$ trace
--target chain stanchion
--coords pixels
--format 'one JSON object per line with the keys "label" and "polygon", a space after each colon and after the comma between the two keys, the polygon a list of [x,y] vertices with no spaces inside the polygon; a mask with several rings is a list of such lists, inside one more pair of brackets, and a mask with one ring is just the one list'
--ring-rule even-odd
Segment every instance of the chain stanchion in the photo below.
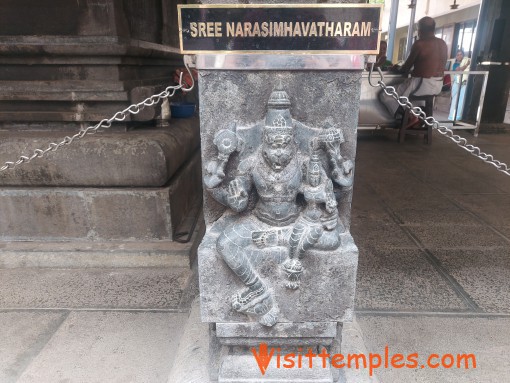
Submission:
{"label": "chain stanchion", "polygon": [[372,79],[373,65],[372,63],[369,73],[369,84],[374,87],[378,86],[382,88],[385,94],[391,97],[397,101],[399,105],[410,110],[410,112],[421,120],[427,125],[438,131],[442,135],[448,138],[457,144],[461,148],[465,150],[474,156],[491,165],[504,174],[510,176],[510,169],[507,164],[497,160],[491,155],[484,152],[478,147],[468,143],[466,139],[454,133],[452,129],[440,124],[433,116],[427,116],[423,110],[419,107],[413,106],[407,97],[398,95],[398,94],[393,86],[387,86],[384,82],[384,77],[380,68],[376,68],[381,79],[377,81],[377,85],[372,84]]}
{"label": "chain stanchion", "polygon": [[34,159],[42,157],[48,152],[57,150],[64,146],[72,144],[76,140],[80,139],[87,135],[96,134],[100,128],[109,129],[114,121],[124,121],[129,113],[135,115],[146,107],[153,106],[166,98],[174,96],[178,89],[184,92],[189,92],[194,88],[195,82],[193,75],[189,67],[189,63],[185,60],[184,65],[191,79],[191,85],[188,87],[183,81],[184,72],[179,73],[179,84],[174,86],[168,86],[160,93],[153,95],[138,103],[131,105],[123,110],[116,113],[108,119],[104,119],[96,124],[83,129],[71,136],[67,136],[61,141],[57,143],[51,142],[46,149],[34,149],[32,156],[20,156],[17,161],[11,162],[6,162],[0,168],[0,172],[12,169],[24,163],[28,163]]}

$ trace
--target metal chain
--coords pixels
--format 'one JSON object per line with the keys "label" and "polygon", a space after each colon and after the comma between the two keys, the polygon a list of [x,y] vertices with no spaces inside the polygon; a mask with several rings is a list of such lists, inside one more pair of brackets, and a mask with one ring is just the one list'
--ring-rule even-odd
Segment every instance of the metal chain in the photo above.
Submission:
{"label": "metal chain", "polygon": [[191,86],[188,87],[183,84],[183,79],[184,71],[179,74],[179,84],[174,86],[169,86],[163,91],[157,94],[153,95],[138,103],[131,105],[123,110],[116,113],[108,119],[103,119],[95,125],[82,129],[77,133],[72,136],[66,136],[60,143],[50,143],[46,149],[35,149],[31,156],[20,156],[18,160],[14,162],[7,162],[0,168],[0,172],[7,170],[31,161],[36,158],[42,157],[50,151],[55,151],[64,146],[69,145],[74,141],[82,138],[86,135],[96,134],[100,128],[110,128],[113,121],[124,121],[128,114],[136,115],[146,107],[153,106],[157,104],[163,99],[174,96],[177,90],[182,89],[183,92],[188,92],[192,90],[195,84],[193,74],[190,69],[186,60],[184,65],[191,78]]}
{"label": "metal chain", "polygon": [[[392,97],[397,101],[399,105],[410,110],[413,114],[423,121],[428,126],[430,126],[438,131],[442,135],[448,138],[457,144],[461,148],[467,151],[474,156],[493,166],[498,170],[506,175],[510,176],[510,169],[508,165],[502,162],[497,160],[490,154],[483,152],[480,148],[468,143],[466,139],[456,134],[449,128],[439,123],[434,117],[426,115],[424,111],[419,107],[413,106],[407,97],[398,95],[398,94],[393,86],[387,86],[383,81],[383,75],[381,69],[377,68],[379,74],[381,78],[378,82],[378,86],[382,88],[385,94]],[[369,82],[372,87],[377,87],[377,85],[372,85],[371,78],[373,67],[372,63],[369,74]]]}

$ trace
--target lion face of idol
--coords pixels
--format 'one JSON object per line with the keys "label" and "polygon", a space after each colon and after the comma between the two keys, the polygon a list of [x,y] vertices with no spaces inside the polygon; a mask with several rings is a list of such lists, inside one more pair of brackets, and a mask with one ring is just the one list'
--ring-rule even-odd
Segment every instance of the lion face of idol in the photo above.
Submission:
{"label": "lion face of idol", "polygon": [[295,145],[292,138],[292,135],[286,134],[276,134],[266,133],[264,136],[264,141],[262,151],[263,156],[266,162],[274,171],[278,172],[284,169],[291,161],[295,151]]}

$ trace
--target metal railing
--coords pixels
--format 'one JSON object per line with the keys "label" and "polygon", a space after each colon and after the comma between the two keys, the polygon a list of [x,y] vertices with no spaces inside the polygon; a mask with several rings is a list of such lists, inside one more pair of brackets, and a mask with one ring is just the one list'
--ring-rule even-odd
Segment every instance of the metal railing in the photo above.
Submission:
{"label": "metal railing", "polygon": [[[395,121],[392,115],[391,117],[386,109],[380,101],[378,97],[379,92],[376,88],[372,88],[368,82],[368,72],[363,72],[362,80],[358,130],[370,130],[379,129],[387,127],[395,127]],[[477,76],[483,79],[478,106],[474,123],[469,123],[465,121],[459,121],[457,115],[453,120],[449,120],[439,112],[437,117],[441,122],[446,124],[454,129],[459,129],[474,130],[474,136],[478,135],[479,131],[489,71],[446,71],[445,74],[450,74],[453,83],[455,76],[461,76],[460,80],[460,84],[471,76]],[[388,72],[383,72],[384,78],[387,84],[396,87],[407,78],[399,74]],[[460,95],[460,87],[456,98],[450,102],[455,102],[455,111],[458,112],[458,107]],[[446,96],[446,91],[441,93]],[[478,88],[471,87],[471,89],[480,89]],[[436,100],[439,101],[439,96]]]}
{"label": "metal railing", "polygon": [[[464,129],[474,129],[474,137],[478,136],[479,131],[480,127],[480,123],[483,107],[489,72],[487,71],[445,71],[445,75],[448,74],[452,77],[452,89],[457,78],[459,82],[459,89],[456,95],[455,100],[452,99],[452,103],[455,102],[455,111],[452,122],[459,125]],[[463,82],[468,80],[471,75],[478,76],[483,76],[483,81],[480,94],[480,97],[476,114],[475,125],[464,122],[457,120],[457,113],[459,109],[459,105],[461,92],[461,87],[463,86]],[[463,99],[462,102],[466,102]]]}

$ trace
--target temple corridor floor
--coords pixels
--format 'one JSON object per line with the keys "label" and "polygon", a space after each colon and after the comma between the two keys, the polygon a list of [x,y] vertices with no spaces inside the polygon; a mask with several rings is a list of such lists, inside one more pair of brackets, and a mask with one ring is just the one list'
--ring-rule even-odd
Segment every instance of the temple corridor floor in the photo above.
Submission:
{"label": "temple corridor floor", "polygon": [[[461,353],[474,353],[477,359],[477,369],[431,368],[382,368],[375,370],[379,380],[385,382],[496,382],[510,381],[510,211],[510,177],[459,148],[451,141],[435,133],[432,146],[425,145],[420,137],[407,137],[404,144],[398,144],[394,134],[375,132],[359,136],[353,202],[351,231],[360,250],[356,302],[357,317],[369,352],[383,353],[387,345],[391,353],[419,353],[421,362],[430,354]],[[510,164],[510,134],[473,136],[469,133],[460,133],[469,141],[497,159]]]}
{"label": "temple corridor floor", "polygon": [[[351,230],[360,251],[356,303],[356,316],[369,352],[383,354],[386,346],[391,354],[419,353],[421,359],[433,353],[474,353],[477,359],[477,369],[379,368],[375,372],[380,382],[510,382],[510,224],[510,178],[435,133],[431,147],[425,144],[420,137],[408,137],[403,145],[396,142],[396,131],[383,132],[364,132],[359,136],[354,189]],[[0,383],[50,383],[59,382],[79,383],[129,382],[166,383],[193,297],[197,292],[196,276],[186,268],[144,267],[104,269],[96,268],[55,269],[51,268],[8,268],[4,265],[0,272]],[[485,134],[475,138],[467,132],[468,140],[510,165],[510,134]]]}

